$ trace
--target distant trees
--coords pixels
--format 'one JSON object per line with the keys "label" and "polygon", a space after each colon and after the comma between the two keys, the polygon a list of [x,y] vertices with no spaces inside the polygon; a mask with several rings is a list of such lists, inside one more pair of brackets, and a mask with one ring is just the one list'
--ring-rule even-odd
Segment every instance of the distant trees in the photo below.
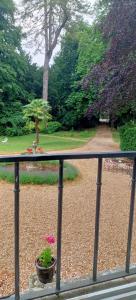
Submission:
{"label": "distant trees", "polygon": [[[88,7],[85,6],[86,1],[76,0],[23,0],[25,10],[23,14],[25,25],[28,29],[29,39],[31,41],[37,42],[37,50],[45,48],[45,61],[44,68],[39,68],[34,64],[31,63],[31,59],[22,49],[21,43],[24,36],[20,27],[15,25],[14,15],[16,10],[13,0],[1,0],[0,3],[0,135],[19,135],[25,133],[25,123],[23,117],[23,106],[28,104],[34,99],[42,99],[42,87],[45,101],[48,98],[53,117],[53,121],[61,121],[62,127],[66,129],[88,127],[95,125],[100,115],[107,115],[114,126],[120,125],[130,120],[136,120],[136,19],[136,0],[97,0],[95,8],[96,19],[91,26],[82,20],[81,13],[88,12]],[[55,57],[53,65],[49,67],[49,63],[51,59],[53,51],[63,30],[63,35],[61,38],[61,49],[58,55]],[[49,91],[48,88],[48,74],[49,76]]]}
{"label": "distant trees", "polygon": [[26,55],[22,49],[21,44],[22,33],[20,27],[15,26],[14,14],[15,16],[15,8],[14,4],[12,0],[4,1],[6,0],[1,0],[0,3],[0,135],[17,135],[23,133],[22,129],[24,122],[22,112],[22,108],[21,104],[25,105],[28,101],[28,99],[32,99],[37,96],[37,97],[41,97],[42,85],[41,81],[42,77],[42,70],[38,68],[35,64],[31,64],[30,58]]}
{"label": "distant trees", "polygon": [[[92,119],[97,118],[101,115],[107,115],[110,119],[111,123],[116,126],[124,123],[127,121],[136,119],[136,55],[136,0],[96,0],[95,12],[97,17],[92,26],[79,22],[78,26],[71,26],[71,31],[68,30],[64,38],[59,56],[55,60],[54,64],[51,68],[49,82],[49,101],[52,101],[52,106],[60,104],[57,113],[56,119],[58,118],[66,128],[88,126],[92,125]],[[69,49],[70,57],[74,59],[74,68],[70,70],[70,63],[67,49]],[[75,43],[76,47],[72,49],[72,39]],[[64,66],[66,64],[69,74],[66,73]],[[55,81],[51,80],[55,77]],[[58,89],[62,86],[62,89]]]}
{"label": "distant trees", "polygon": [[52,113],[56,119],[62,121],[63,118],[65,114],[66,105],[66,101],[68,97],[72,91],[73,84],[75,79],[75,75],[77,63],[78,55],[78,39],[76,27],[77,29],[78,27],[75,23],[66,33],[63,37],[61,43],[61,50],[59,54],[55,57],[54,63],[51,67],[49,71],[49,101],[52,108]]}
{"label": "distant trees", "polygon": [[51,67],[49,79],[49,100],[51,104],[53,110],[53,114],[56,115],[55,112],[57,112],[57,120],[61,121],[63,125],[67,128],[75,128],[94,125],[94,119],[89,122],[85,115],[89,105],[91,103],[95,100],[95,90],[92,85],[87,92],[83,90],[82,86],[82,82],[84,77],[90,70],[95,64],[102,60],[105,51],[106,45],[103,41],[102,36],[99,30],[94,26],[90,26],[82,21],[77,24],[73,24],[68,30],[63,38],[61,45],[61,49],[60,53],[56,58],[52,67]]}
{"label": "distant trees", "polygon": [[44,48],[44,57],[43,80],[43,99],[48,100],[48,80],[49,64],[52,57],[53,52],[58,42],[58,40],[63,29],[72,21],[82,16],[83,13],[87,12],[87,7],[88,9],[87,2],[84,0],[49,0],[23,0],[23,7],[22,20],[23,18],[25,28],[28,28],[27,33],[29,39],[31,39],[31,42],[34,42],[36,46],[38,51]]}

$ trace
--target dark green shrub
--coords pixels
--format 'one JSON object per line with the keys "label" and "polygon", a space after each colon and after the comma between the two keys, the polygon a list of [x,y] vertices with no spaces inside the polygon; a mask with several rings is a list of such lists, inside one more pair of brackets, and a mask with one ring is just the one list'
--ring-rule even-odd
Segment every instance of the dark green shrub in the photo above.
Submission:
{"label": "dark green shrub", "polygon": [[129,123],[125,125],[121,127],[120,126],[119,134],[120,132],[120,136],[121,144],[120,144],[122,152],[123,151],[136,151],[136,124],[132,123]]}
{"label": "dark green shrub", "polygon": [[12,104],[13,105],[9,107],[5,105],[3,113],[0,114],[0,135],[13,136],[17,136],[22,135],[24,134],[23,130],[25,126],[25,122],[23,118],[22,110],[22,106],[21,103],[17,102],[16,102]]}
{"label": "dark green shrub", "polygon": [[61,130],[62,126],[61,123],[60,123],[56,121],[53,121],[48,123],[48,127],[46,128],[44,132],[50,134],[58,131]]}
{"label": "dark green shrub", "polygon": [[23,129],[24,128],[10,127],[12,128],[8,127],[7,127],[5,131],[5,135],[8,136],[20,136],[24,134]]}

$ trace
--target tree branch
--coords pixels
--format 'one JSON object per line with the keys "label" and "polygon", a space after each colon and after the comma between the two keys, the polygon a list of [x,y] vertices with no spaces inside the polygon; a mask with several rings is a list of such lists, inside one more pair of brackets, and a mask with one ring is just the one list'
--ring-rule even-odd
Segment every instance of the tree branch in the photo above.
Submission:
{"label": "tree branch", "polygon": [[62,30],[65,26],[66,23],[68,19],[68,15],[66,13],[62,23],[57,29],[54,35],[55,35],[54,38],[54,39],[51,45],[50,46],[50,50],[49,48],[48,54],[49,60],[51,58],[52,54],[53,51],[57,44],[58,39]]}

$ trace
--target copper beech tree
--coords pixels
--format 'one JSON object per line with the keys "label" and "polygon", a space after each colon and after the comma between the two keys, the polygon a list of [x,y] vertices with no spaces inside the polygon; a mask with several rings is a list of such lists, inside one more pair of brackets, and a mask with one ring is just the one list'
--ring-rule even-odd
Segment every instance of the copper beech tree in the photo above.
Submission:
{"label": "copper beech tree", "polygon": [[49,64],[52,57],[53,52],[58,42],[61,33],[64,28],[73,21],[77,19],[82,18],[83,14],[88,13],[88,6],[86,0],[27,0],[22,0],[23,8],[22,18],[23,20],[27,35],[29,40],[35,44],[37,51],[44,51],[44,58],[43,81],[43,99],[46,100],[48,99],[48,90]]}
{"label": "copper beech tree", "polygon": [[95,65],[88,75],[85,78],[83,84],[84,89],[87,90],[92,82],[93,82],[97,92],[97,101],[91,104],[88,110],[88,116],[90,117],[96,112],[104,113],[105,111],[110,117],[112,125],[113,124],[124,117],[125,122],[130,119],[135,120],[136,118],[136,0],[98,0],[99,7],[101,8],[101,19],[99,16],[98,25],[101,29],[103,37],[106,41],[108,45],[103,61]]}

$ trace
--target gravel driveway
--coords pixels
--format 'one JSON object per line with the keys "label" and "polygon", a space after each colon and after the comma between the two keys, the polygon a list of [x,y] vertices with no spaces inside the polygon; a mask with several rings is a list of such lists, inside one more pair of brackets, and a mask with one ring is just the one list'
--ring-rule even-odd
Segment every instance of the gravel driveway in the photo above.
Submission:
{"label": "gravel driveway", "polygon": [[[63,220],[62,268],[62,278],[78,277],[89,274],[92,270],[93,247],[94,237],[95,202],[96,194],[96,181],[97,161],[95,160],[73,161],[71,162],[80,169],[80,177],[73,182],[65,182],[64,191]],[[41,249],[44,245],[41,237],[44,233],[48,234],[52,233],[56,235],[57,209],[57,186],[21,186],[20,203],[20,252],[21,274],[21,285],[23,290],[28,287],[28,278],[35,271],[34,262]],[[127,226],[129,213],[130,191],[130,179],[129,175],[109,172],[105,170],[103,173],[103,180],[101,206],[100,240],[99,255],[99,271],[103,271],[109,269],[119,266],[123,266],[125,261],[127,234]],[[14,284],[14,272],[13,215],[13,206],[14,202],[13,185],[2,182],[0,184],[0,276],[0,296],[13,292]],[[111,133],[109,128],[104,127],[100,127],[97,132],[96,136],[84,146],[76,151],[114,151],[118,150],[118,145],[113,142]],[[133,238],[132,262],[136,262],[136,240],[134,235]],[[136,225],[134,224],[134,232],[136,229]]]}

